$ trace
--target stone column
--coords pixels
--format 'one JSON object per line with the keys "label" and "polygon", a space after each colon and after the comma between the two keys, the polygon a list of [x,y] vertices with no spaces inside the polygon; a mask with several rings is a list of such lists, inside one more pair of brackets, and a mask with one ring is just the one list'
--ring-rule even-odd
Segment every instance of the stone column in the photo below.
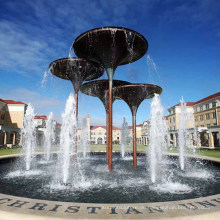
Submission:
{"label": "stone column", "polygon": [[2,132],[0,132],[0,145],[3,145],[4,139],[4,133]]}
{"label": "stone column", "polygon": [[210,132],[209,135],[209,146],[210,148],[214,148],[214,138],[212,132]]}
{"label": "stone column", "polygon": [[4,145],[8,144],[7,143],[7,133],[5,131],[4,136]]}
{"label": "stone column", "polygon": [[22,146],[22,133],[19,133],[19,137],[20,135],[19,140],[19,146]]}
{"label": "stone column", "polygon": [[190,143],[191,141],[191,146],[193,147],[194,146],[193,142],[194,136],[193,138],[193,133],[190,134],[191,139]]}
{"label": "stone column", "polygon": [[12,145],[15,145],[15,140],[16,136],[14,131],[12,134],[13,134]]}
{"label": "stone column", "polygon": [[167,145],[170,146],[170,133],[168,133],[167,140]]}
{"label": "stone column", "polygon": [[177,147],[177,142],[176,133],[174,133],[173,136],[173,146],[176,147]]}
{"label": "stone column", "polygon": [[198,138],[198,144],[197,142],[198,147],[201,147],[201,133],[199,133]]}

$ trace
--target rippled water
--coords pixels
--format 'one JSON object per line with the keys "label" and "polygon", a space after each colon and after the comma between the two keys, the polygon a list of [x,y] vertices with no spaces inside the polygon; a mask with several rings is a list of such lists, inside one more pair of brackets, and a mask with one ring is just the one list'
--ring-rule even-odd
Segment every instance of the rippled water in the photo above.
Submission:
{"label": "rippled water", "polygon": [[[0,192],[5,194],[40,199],[60,201],[79,202],[104,203],[127,203],[158,202],[179,200],[211,195],[220,193],[220,171],[219,167],[205,163],[197,163],[192,160],[190,164],[183,172],[179,166],[178,159],[174,159],[167,164],[167,171],[163,173],[156,183],[151,183],[145,156],[138,156],[138,166],[135,170],[132,164],[132,160],[122,159],[118,156],[114,155],[113,172],[109,172],[104,155],[95,155],[85,159],[79,159],[80,169],[81,175],[78,175],[76,169],[70,169],[70,179],[66,185],[56,181],[55,175],[56,165],[56,158],[54,157],[52,163],[42,163],[42,158],[37,159],[35,169],[28,171],[23,171],[17,170],[16,161],[8,163],[0,164]],[[81,176],[83,173],[83,179]]]}

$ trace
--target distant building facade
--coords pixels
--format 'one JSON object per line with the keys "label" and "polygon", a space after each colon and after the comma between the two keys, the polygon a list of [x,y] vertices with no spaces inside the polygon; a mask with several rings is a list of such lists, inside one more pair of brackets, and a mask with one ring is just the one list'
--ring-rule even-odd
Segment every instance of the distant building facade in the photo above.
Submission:
{"label": "distant building facade", "polygon": [[[186,102],[186,111],[193,114],[194,118],[188,122],[188,129],[190,133],[192,147],[194,143],[193,141],[196,129],[199,139],[197,146],[211,148],[220,147],[220,92],[209,96],[195,102]],[[27,105],[25,103],[18,101],[0,99],[0,147],[4,146],[9,147],[22,144],[22,139],[21,130],[23,127],[23,123]],[[82,138],[82,129],[87,129],[88,137],[88,142],[91,144],[106,144],[107,139],[106,126],[91,126],[90,116],[88,114],[84,120],[84,128],[78,128],[77,133],[77,141],[80,142]],[[178,133],[181,108],[180,103],[174,106],[173,106],[168,109],[168,116],[164,117],[169,135],[168,140],[170,145],[177,146],[178,144]],[[148,145],[149,143],[149,139],[150,119],[136,126],[136,138],[137,144]],[[35,124],[38,143],[39,145],[43,145],[44,133],[46,126],[47,116],[43,115],[41,116],[35,116],[34,122]],[[113,131],[112,138],[113,144],[121,144],[121,129],[117,127],[113,126]],[[61,125],[54,120],[56,127],[57,138],[56,142],[59,143],[59,137]],[[132,143],[132,126],[129,126],[129,142]]]}
{"label": "distant building facade", "polygon": [[[187,112],[193,113],[194,117],[194,121],[189,121],[188,126],[188,130],[191,131],[191,142],[193,146],[193,141],[194,129],[195,129],[199,138],[197,145],[199,147],[210,147],[208,148],[220,147],[220,92],[215,94],[214,94],[204,98],[196,102],[187,102],[186,105]],[[168,109],[169,114],[168,117],[168,127],[170,135],[170,141],[173,146],[178,146],[178,135],[179,115],[181,112],[180,104],[178,104]]]}
{"label": "distant building facade", "polygon": [[14,145],[21,145],[22,143],[22,139],[21,130],[23,127],[23,123],[24,117],[26,110],[27,105],[25,103],[18,101],[10,100],[6,100],[0,99],[0,147],[11,147]]}
{"label": "distant building facade", "polygon": [[200,135],[200,141],[199,145],[202,146],[214,148],[212,147],[220,147],[220,92],[218,93],[217,93],[202,99],[194,103],[193,108],[194,109],[195,125],[198,129],[198,131]]}
{"label": "distant building facade", "polygon": [[[144,121],[141,128],[141,143],[142,145],[146,145],[146,147],[149,143],[149,139],[150,125],[150,120],[146,120],[148,121]],[[168,116],[164,116],[165,126],[166,124],[167,130],[168,128]]]}
{"label": "distant building facade", "polygon": [[[107,139],[106,138],[106,126],[91,126],[90,129],[91,129],[90,134],[90,143],[93,144],[106,144]],[[121,129],[117,127],[113,126],[112,137],[113,144],[120,144],[121,142]]]}
{"label": "distant building facade", "polygon": [[[181,109],[180,103],[173,106],[168,109],[168,127],[169,135],[170,133],[169,139],[171,146],[172,146],[176,147],[178,144],[178,134],[179,124]],[[185,103],[186,107],[186,111],[193,114],[193,106],[194,102],[187,102]],[[187,126],[189,130],[190,128],[191,130],[191,139],[193,139],[194,129],[193,131],[194,125],[193,120],[189,121]]]}
{"label": "distant building facade", "polygon": [[[34,122],[36,129],[36,135],[37,145],[42,146],[43,146],[44,142],[44,136],[46,128],[46,124],[47,120],[48,119],[46,115],[36,115],[34,118]],[[55,143],[59,143],[60,139],[59,140],[60,134],[61,124],[60,124],[55,120],[53,120],[53,121],[55,128],[55,132],[56,136],[55,136],[56,138]]]}

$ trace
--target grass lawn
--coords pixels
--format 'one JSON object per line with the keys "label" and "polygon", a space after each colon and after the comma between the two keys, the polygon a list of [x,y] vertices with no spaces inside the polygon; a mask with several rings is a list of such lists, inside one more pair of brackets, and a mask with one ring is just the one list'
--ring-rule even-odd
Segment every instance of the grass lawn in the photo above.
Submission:
{"label": "grass lawn", "polygon": [[[205,156],[220,158],[220,150],[202,149],[197,149],[196,152],[198,155]],[[17,148],[13,149],[0,149],[0,156],[12,154],[16,154],[20,153],[21,149],[22,148]],[[91,145],[90,147],[91,151],[104,151],[106,150],[106,146],[104,145]],[[137,145],[137,151],[142,151],[146,152],[147,150],[147,146],[141,145]],[[170,153],[178,153],[178,149],[176,148],[169,148],[168,151]],[[113,151],[120,151],[120,145],[113,145]],[[39,147],[35,150],[38,152],[43,152],[43,147]],[[54,146],[52,148],[53,151],[58,151],[60,147]],[[126,149],[128,151],[132,151],[132,146],[127,146]],[[193,149],[188,149],[186,153],[189,154],[193,153],[192,150]]]}
{"label": "grass lawn", "polygon": [[12,154],[19,154],[21,149],[20,148],[16,148],[14,149],[0,149],[0,156]]}
{"label": "grass lawn", "polygon": [[[106,149],[106,145],[91,145],[90,147],[91,151],[105,151]],[[146,146],[142,145],[137,145],[137,151],[146,151]],[[118,151],[119,153],[120,149],[120,145],[113,145],[113,151]],[[126,149],[128,151],[132,151],[132,146],[127,146]]]}
{"label": "grass lawn", "polygon": [[[220,158],[220,148],[219,150],[205,149],[196,149],[196,152],[195,152],[197,155],[206,156]],[[176,148],[169,148],[168,151],[170,153],[178,153],[178,149]],[[185,152],[188,154],[192,154],[193,152],[193,150],[191,149],[189,149]]]}

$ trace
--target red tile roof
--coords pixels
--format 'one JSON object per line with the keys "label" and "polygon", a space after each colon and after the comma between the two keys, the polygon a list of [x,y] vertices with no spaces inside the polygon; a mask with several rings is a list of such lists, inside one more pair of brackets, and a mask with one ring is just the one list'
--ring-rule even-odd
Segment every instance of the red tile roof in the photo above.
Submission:
{"label": "red tile roof", "polygon": [[3,99],[0,99],[0,102],[6,103],[5,102]]}
{"label": "red tile roof", "polygon": [[[186,102],[186,106],[193,106],[195,103],[196,102]],[[180,103],[179,103],[175,105],[169,108],[169,109],[175,107],[176,106],[180,106]]]}
{"label": "red tile roof", "polygon": [[0,101],[5,103],[8,104],[21,104],[23,105],[26,104],[20,101],[8,100],[6,100],[0,99]]}
{"label": "red tile roof", "polygon": [[[104,129],[106,129],[106,126],[92,126],[90,127],[92,131],[93,130],[96,129],[100,127]],[[120,128],[113,126],[113,130],[122,130]]]}
{"label": "red tile roof", "polygon": [[38,119],[47,120],[47,116],[43,115],[41,116],[37,116],[37,114],[34,118],[34,119]]}
{"label": "red tile roof", "polygon": [[[142,127],[144,125],[142,124],[138,124],[140,125],[136,125],[136,127]],[[134,127],[132,126],[128,126],[129,129],[132,129]]]}
{"label": "red tile roof", "polygon": [[194,103],[194,105],[207,101],[217,97],[220,97],[220,92],[216,93],[207,97],[200,100]]}
{"label": "red tile roof", "polygon": [[168,116],[164,116],[164,119],[167,120],[168,120]]}

